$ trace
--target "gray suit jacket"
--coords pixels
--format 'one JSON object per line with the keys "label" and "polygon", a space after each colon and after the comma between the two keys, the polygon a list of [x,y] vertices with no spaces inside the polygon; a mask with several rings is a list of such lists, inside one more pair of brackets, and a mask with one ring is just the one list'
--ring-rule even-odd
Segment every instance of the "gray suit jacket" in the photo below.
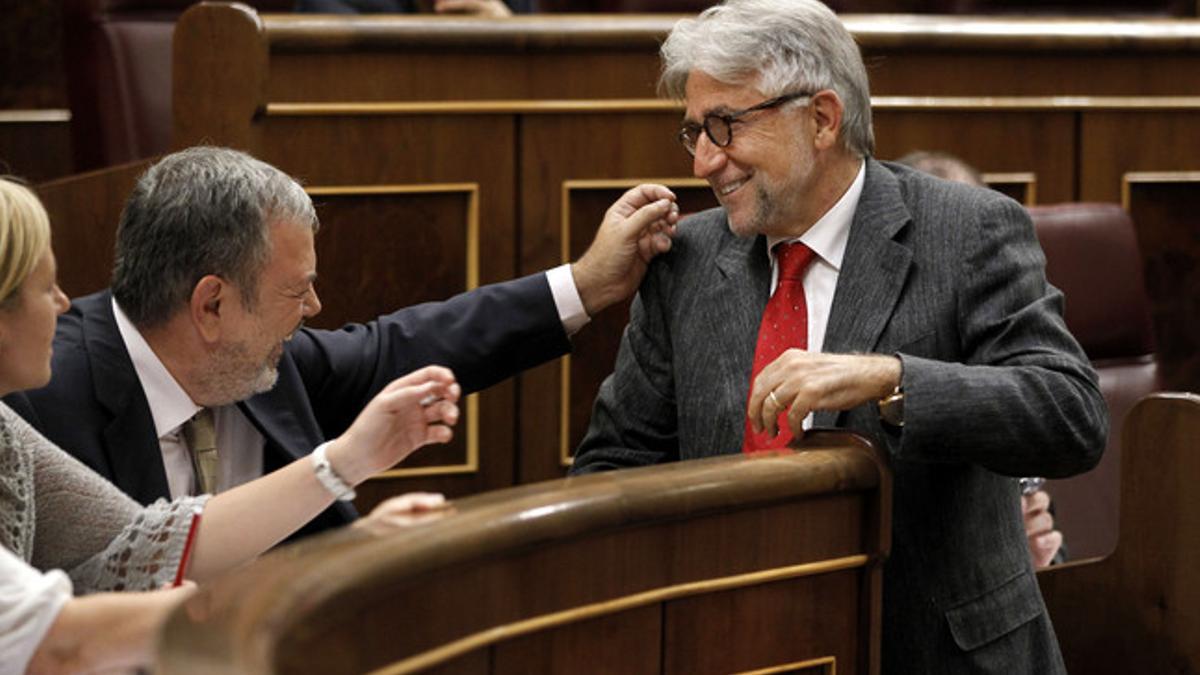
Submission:
{"label": "gray suit jacket", "polygon": [[[900,167],[868,160],[864,190],[854,217],[824,343],[824,351],[895,353],[904,361],[905,424],[902,434],[884,428],[873,405],[816,415],[816,425],[849,428],[873,438],[889,450],[894,477],[893,554],[885,566],[884,665],[886,673],[1053,673],[1064,668],[1032,571],[1021,523],[1018,489],[1010,475],[1066,476],[1094,467],[1104,447],[1108,416],[1092,370],[1062,321],[1062,295],[1044,280],[1044,258],[1027,215],[1018,204],[996,192],[949,183]],[[715,209],[683,222],[672,251],[654,261],[635,301],[613,374],[603,384],[572,471],[577,473],[739,452],[758,324],[769,294],[770,272],[764,237],[742,240],[730,234],[723,210]]]}

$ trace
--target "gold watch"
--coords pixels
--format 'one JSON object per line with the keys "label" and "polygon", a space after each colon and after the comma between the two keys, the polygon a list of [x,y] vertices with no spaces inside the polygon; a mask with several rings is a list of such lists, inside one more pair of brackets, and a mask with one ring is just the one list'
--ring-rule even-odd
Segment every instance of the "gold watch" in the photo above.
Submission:
{"label": "gold watch", "polygon": [[904,393],[901,386],[897,385],[892,393],[879,400],[877,404],[880,418],[883,423],[892,427],[901,428],[904,426]]}

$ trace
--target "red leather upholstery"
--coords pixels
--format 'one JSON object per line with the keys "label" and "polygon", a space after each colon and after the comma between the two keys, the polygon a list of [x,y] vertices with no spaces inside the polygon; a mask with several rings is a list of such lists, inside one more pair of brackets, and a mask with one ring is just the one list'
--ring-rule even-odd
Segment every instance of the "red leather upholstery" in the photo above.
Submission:
{"label": "red leather upholstery", "polygon": [[[165,153],[169,149],[171,124],[171,40],[175,20],[195,0],[63,0],[64,61],[66,65],[76,171],[90,170]],[[257,0],[245,2],[263,11],[289,11],[293,0]]]}
{"label": "red leather upholstery", "polygon": [[1099,466],[1087,474],[1069,480],[1050,481],[1047,488],[1054,500],[1058,525],[1065,537],[1071,559],[1105,555],[1114,549],[1117,537],[1121,429],[1125,415],[1136,401],[1160,387],[1141,259],[1132,220],[1117,204],[1074,203],[1028,208],[1046,256],[1048,280],[1065,294],[1065,317],[1068,327],[1084,348],[1100,376],[1100,386],[1110,411],[1111,426],[1106,452]]}

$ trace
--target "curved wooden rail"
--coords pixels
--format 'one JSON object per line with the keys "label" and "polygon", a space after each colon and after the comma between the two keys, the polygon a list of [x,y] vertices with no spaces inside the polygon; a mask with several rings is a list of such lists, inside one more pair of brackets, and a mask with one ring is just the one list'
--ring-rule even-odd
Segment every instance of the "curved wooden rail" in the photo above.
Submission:
{"label": "curved wooden rail", "polygon": [[1052,567],[1039,572],[1039,580],[1070,673],[1200,673],[1200,492],[1195,487],[1200,474],[1200,396],[1192,394],[1156,394],[1139,401],[1126,418],[1122,441],[1120,534],[1116,550],[1107,558]]}
{"label": "curved wooden rail", "polygon": [[416,672],[448,664],[472,672],[594,672],[735,672],[789,664],[821,671],[835,663],[839,672],[873,672],[877,667],[881,565],[888,549],[888,477],[872,449],[855,436],[817,434],[807,450],[749,457],[733,456],[540,483],[463,499],[436,521],[390,532],[348,530],[277,551],[204,590],[170,619],[160,653],[163,673]]}

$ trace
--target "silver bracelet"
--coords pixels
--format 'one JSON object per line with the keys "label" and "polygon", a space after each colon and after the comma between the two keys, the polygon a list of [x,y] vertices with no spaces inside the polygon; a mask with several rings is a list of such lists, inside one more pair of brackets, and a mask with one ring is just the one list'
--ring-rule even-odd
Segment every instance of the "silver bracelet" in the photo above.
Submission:
{"label": "silver bracelet", "polygon": [[326,441],[315,448],[310,455],[315,476],[320,483],[338,500],[345,501],[353,500],[356,496],[354,487],[346,483],[334,470],[326,455],[327,448],[333,441]]}

